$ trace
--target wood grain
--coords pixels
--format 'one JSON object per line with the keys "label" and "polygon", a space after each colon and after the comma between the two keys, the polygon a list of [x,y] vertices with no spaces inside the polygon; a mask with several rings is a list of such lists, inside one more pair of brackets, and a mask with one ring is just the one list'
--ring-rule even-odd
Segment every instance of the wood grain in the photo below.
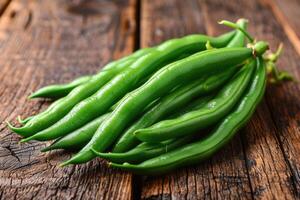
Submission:
{"label": "wood grain", "polygon": [[300,15],[299,8],[300,10],[300,2],[296,0],[261,0],[262,3],[270,8],[276,18],[285,32],[291,43],[294,47],[298,54],[300,55],[300,32],[299,27],[300,23],[298,19],[299,19]]}
{"label": "wood grain", "polygon": [[97,160],[86,165],[58,168],[57,164],[71,155],[59,151],[43,154],[38,151],[45,145],[37,142],[19,145],[19,138],[5,127],[5,120],[13,121],[20,113],[22,117],[34,114],[48,105],[43,101],[30,101],[26,99],[30,92],[45,85],[56,82],[66,82],[80,75],[94,73],[106,63],[111,60],[132,52],[134,47],[135,21],[135,1],[70,1],[66,0],[54,1],[21,1],[12,1],[1,17],[0,26],[0,51],[2,59],[0,61],[1,71],[0,75],[1,83],[0,91],[1,95],[0,104],[1,128],[0,141],[0,195],[1,199],[53,199],[131,199],[131,174],[108,169]]}

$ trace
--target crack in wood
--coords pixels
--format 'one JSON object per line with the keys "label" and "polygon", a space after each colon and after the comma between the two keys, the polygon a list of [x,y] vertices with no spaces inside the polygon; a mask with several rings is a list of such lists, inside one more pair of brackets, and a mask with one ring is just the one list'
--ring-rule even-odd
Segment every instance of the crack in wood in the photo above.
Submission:
{"label": "crack in wood", "polygon": [[31,23],[32,19],[33,16],[31,15],[33,15],[31,10],[29,8],[28,12],[27,19],[24,25],[24,30],[27,30]]}
{"label": "crack in wood", "polygon": [[9,5],[12,0],[4,0],[4,4],[3,2],[0,8],[0,17],[3,15]]}

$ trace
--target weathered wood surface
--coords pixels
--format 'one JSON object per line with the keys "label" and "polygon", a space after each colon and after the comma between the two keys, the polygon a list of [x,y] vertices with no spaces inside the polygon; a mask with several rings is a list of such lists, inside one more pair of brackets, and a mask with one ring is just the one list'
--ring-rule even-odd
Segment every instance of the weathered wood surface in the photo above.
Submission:
{"label": "weathered wood surface", "polygon": [[95,161],[86,165],[60,168],[56,164],[70,156],[61,152],[41,154],[39,150],[45,144],[34,142],[27,144],[18,144],[19,137],[7,130],[4,120],[14,121],[18,114],[22,116],[29,116],[46,107],[48,103],[41,101],[29,101],[25,98],[30,92],[50,83],[67,81],[82,74],[94,73],[110,60],[132,52],[134,47],[135,23],[135,1],[122,1],[118,2],[104,1],[85,2],[64,0],[60,1],[12,1],[6,9],[0,19],[1,38],[0,45],[1,59],[0,63],[1,69],[1,123],[0,170],[0,196],[4,199],[62,199],[87,199],[91,198],[98,199],[131,199],[131,174],[113,170],[100,165]]}
{"label": "weathered wood surface", "polygon": [[48,103],[44,101],[28,101],[26,98],[31,91],[51,83],[67,81],[82,74],[89,74],[95,72],[108,61],[129,53],[138,48],[155,45],[166,39],[200,32],[215,35],[229,29],[215,23],[221,19],[235,20],[242,17],[250,19],[249,31],[261,39],[269,40],[273,51],[282,41],[285,48],[282,56],[278,63],[279,67],[292,72],[300,81],[300,55],[298,10],[300,10],[300,3],[295,0],[262,0],[244,1],[232,0],[228,1],[216,0],[167,0],[163,1],[155,0],[76,1],[60,0],[51,1],[3,0],[0,4],[0,81],[0,119],[2,123],[0,127],[0,198],[5,199],[131,199],[298,199],[300,195],[299,159],[300,151],[300,88],[298,83],[290,83],[279,86],[268,86],[265,97],[248,125],[222,150],[206,162],[159,177],[133,176],[129,173],[108,169],[97,160],[82,166],[58,168],[57,163],[71,155],[59,151],[43,154],[38,151],[46,144],[35,142],[19,145],[19,137],[9,131],[5,125],[4,120],[13,121],[19,114],[24,117],[34,114],[47,107]]}

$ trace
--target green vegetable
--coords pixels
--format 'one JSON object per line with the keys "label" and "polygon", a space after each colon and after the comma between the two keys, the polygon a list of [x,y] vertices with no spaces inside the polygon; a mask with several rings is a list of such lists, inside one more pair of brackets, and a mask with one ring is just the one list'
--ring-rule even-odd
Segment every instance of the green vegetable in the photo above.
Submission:
{"label": "green vegetable", "polygon": [[152,144],[150,143],[142,143],[135,147],[135,148],[123,153],[100,153],[93,149],[92,150],[95,154],[95,155],[113,162],[118,163],[128,162],[133,163],[139,163],[146,160],[160,155],[164,153],[166,153],[174,149],[186,144],[191,141],[194,137],[188,136],[180,138],[177,139],[173,139],[159,143]]}
{"label": "green vegetable", "polygon": [[[147,127],[169,115],[176,110],[180,109],[184,107],[194,98],[201,95],[209,92],[223,85],[233,74],[237,70],[233,68],[217,74],[212,76],[205,77],[199,80],[196,80],[192,83],[183,86],[172,94],[168,95],[161,100],[161,102],[149,111],[136,122],[127,129],[123,135],[119,138],[114,147],[112,152],[124,152],[130,149],[139,143],[139,142],[133,134],[136,130]],[[232,39],[227,45],[227,47],[244,47],[245,35],[239,30]],[[247,21],[243,19],[237,21],[238,25],[245,29],[247,28]]]}
{"label": "green vegetable", "polygon": [[127,163],[119,164],[111,163],[110,166],[127,170],[141,174],[158,174],[167,172],[176,168],[193,164],[208,158],[230,141],[230,140],[240,128],[244,126],[247,121],[249,120],[263,96],[266,84],[266,70],[261,57],[258,61],[257,67],[249,89],[245,95],[242,98],[236,109],[226,117],[222,121],[215,129],[214,131],[205,138],[197,142],[185,145],[174,150],[136,165]]}
{"label": "green vegetable", "polygon": [[47,147],[41,150],[43,152],[56,149],[77,150],[81,148],[88,143],[99,126],[103,121],[110,113],[101,116],[88,123],[82,127],[63,137],[56,140],[54,143]]}
{"label": "green vegetable", "polygon": [[[176,60],[178,56],[188,52],[190,53],[199,51],[205,49],[205,42],[209,39],[214,46],[223,46],[230,40],[234,33],[228,33],[217,38],[213,38],[201,35],[194,35],[183,37],[184,38],[170,40],[158,46],[146,55],[141,57],[129,66],[126,65],[125,70],[114,77],[111,81],[107,83],[108,80],[105,80],[105,85],[93,95],[77,104],[69,113],[61,112],[53,109],[53,114],[59,116],[54,119],[63,118],[47,129],[42,130],[47,125],[48,127],[51,123],[45,121],[41,122],[41,120],[35,120],[38,127],[33,127],[28,123],[22,128],[18,128],[13,131],[21,133],[35,132],[41,130],[40,132],[32,136],[22,140],[22,142],[28,141],[33,139],[38,140],[49,140],[61,137],[80,127],[108,111],[108,109],[127,93],[139,86],[138,84],[146,77],[154,72],[166,64]],[[49,119],[49,115],[43,116],[45,120],[55,121]],[[108,73],[113,69],[105,71]],[[82,90],[80,94],[85,93]],[[80,86],[74,90],[74,91],[81,87]],[[90,84],[92,80],[87,83]]]}
{"label": "green vegetable", "polygon": [[35,98],[48,98],[55,99],[59,98],[64,97],[71,92],[74,88],[87,82],[93,77],[91,76],[83,76],[76,79],[69,83],[63,84],[58,84],[46,86],[40,89],[33,93],[29,96],[30,99]]}
{"label": "green vegetable", "polygon": [[188,135],[193,133],[198,130],[209,127],[217,122],[229,113],[238,101],[247,87],[250,80],[255,67],[256,62],[252,59],[253,61],[243,67],[227,84],[216,96],[215,98],[211,100],[203,107],[197,110],[192,111],[185,114],[177,118],[162,121],[147,128],[138,130],[134,133],[139,140],[146,142],[159,142],[170,139]]}
{"label": "green vegetable", "polygon": [[[191,56],[166,66],[157,72],[142,86],[132,92],[127,94],[122,102],[104,122],[100,126],[91,140],[79,153],[69,160],[64,163],[63,165],[74,163],[81,163],[86,162],[94,158],[94,154],[90,151],[92,147],[97,151],[101,152],[107,149],[130,123],[139,115],[143,107],[144,107],[152,101],[170,90],[180,83],[191,80],[194,80],[209,72],[219,71],[233,67],[238,65],[255,54],[256,55],[261,55],[269,46],[264,42],[258,42],[254,49],[250,48],[225,48],[212,50],[208,50],[203,52],[197,53]],[[137,72],[133,70],[132,73]],[[113,91],[117,89],[115,87]]]}
{"label": "green vegetable", "polygon": [[180,110],[186,106],[194,99],[199,96],[206,94],[216,89],[224,84],[236,71],[235,67],[225,71],[217,74],[213,76],[210,76],[196,80],[189,84],[177,89],[177,90],[161,99],[158,104],[141,117],[139,120],[132,124],[118,140],[114,147],[112,152],[124,152],[130,149],[138,144],[139,142],[133,133],[137,130],[142,128],[147,127],[169,115],[173,114],[176,110]]}
{"label": "green vegetable", "polygon": [[75,105],[84,99],[88,97],[94,93],[105,84],[118,73],[122,70],[128,67],[134,60],[133,58],[129,58],[125,60],[118,64],[118,61],[109,64],[106,68],[110,68],[114,65],[114,68],[109,70],[104,70],[100,73],[96,75],[88,82],[84,84],[77,87],[69,93],[66,97],[62,98],[60,102],[50,109],[48,109],[43,113],[39,114],[31,120],[24,126],[19,128],[14,127],[10,126],[11,130],[20,135],[27,137],[31,136],[36,133],[52,125],[59,120],[65,116]]}

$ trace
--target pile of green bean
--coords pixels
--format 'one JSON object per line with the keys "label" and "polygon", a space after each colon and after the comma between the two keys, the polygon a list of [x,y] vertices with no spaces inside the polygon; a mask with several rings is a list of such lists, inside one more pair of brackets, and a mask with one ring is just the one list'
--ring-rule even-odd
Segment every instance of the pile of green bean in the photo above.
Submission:
{"label": "pile of green bean", "polygon": [[286,72],[279,72],[274,65],[281,51],[267,55],[268,43],[261,41],[255,41],[247,31],[247,20],[241,18],[235,23],[224,21],[220,23],[235,29],[217,37],[196,34],[166,41],[154,47],[139,50],[130,55],[109,63],[94,75],[80,77],[71,82],[66,84],[46,86],[31,94],[29,98],[49,98],[55,100],[45,111],[25,119],[17,118],[23,126],[15,127],[8,123],[10,129],[23,137],[22,142],[33,140],[44,141],[55,140],[51,145],[43,149],[42,152],[57,149],[71,150],[77,152],[74,156],[60,165],[85,163],[97,157],[103,158],[109,161],[109,166],[123,169],[142,174],[152,174],[163,173],[176,168],[199,162],[211,156],[228,142],[233,136],[250,118],[264,93],[268,73],[272,75],[273,82],[291,78]]}

